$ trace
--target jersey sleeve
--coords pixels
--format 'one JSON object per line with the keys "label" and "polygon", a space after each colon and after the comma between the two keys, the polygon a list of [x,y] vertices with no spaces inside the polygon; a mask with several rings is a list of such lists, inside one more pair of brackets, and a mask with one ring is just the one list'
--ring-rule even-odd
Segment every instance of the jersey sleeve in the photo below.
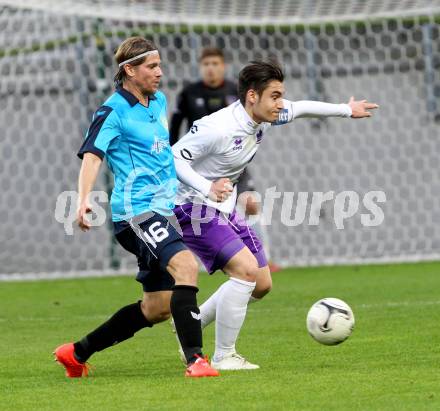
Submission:
{"label": "jersey sleeve", "polygon": [[88,152],[92,153],[103,159],[111,142],[121,134],[119,117],[115,111],[110,107],[106,106],[102,106],[95,112],[90,126],[87,132],[86,137],[77,155],[79,158],[83,159],[84,154]]}
{"label": "jersey sleeve", "polygon": [[180,139],[172,148],[174,156],[177,176],[180,181],[200,192],[206,197],[209,193],[212,182],[199,174],[192,168],[191,164],[193,161],[215,152],[217,147],[219,135],[214,124],[210,124],[203,121],[199,121],[194,123],[189,132]]}
{"label": "jersey sleeve", "polygon": [[172,147],[173,153],[175,158],[186,160],[187,162],[191,162],[197,159],[205,156],[216,151],[219,136],[216,128],[219,128],[201,121],[196,121],[189,131]]}
{"label": "jersey sleeve", "polygon": [[351,117],[352,113],[351,109],[348,104],[336,104],[305,100],[301,101],[290,101],[283,98],[284,108],[280,111],[278,120],[272,124],[273,126],[286,124],[297,118],[316,117]]}

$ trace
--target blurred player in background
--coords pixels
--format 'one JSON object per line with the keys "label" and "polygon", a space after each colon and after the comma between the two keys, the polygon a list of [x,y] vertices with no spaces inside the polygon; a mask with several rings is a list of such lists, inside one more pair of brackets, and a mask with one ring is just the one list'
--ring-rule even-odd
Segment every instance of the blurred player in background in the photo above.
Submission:
{"label": "blurred player in background", "polygon": [[[201,80],[187,85],[179,94],[177,98],[177,106],[171,118],[170,129],[170,144],[173,145],[178,141],[182,124],[184,121],[187,132],[194,122],[223,108],[235,102],[238,98],[237,84],[225,78],[226,65],[223,51],[215,47],[207,47],[202,50],[199,61],[199,67]],[[247,216],[257,216],[260,212],[260,205],[252,193],[256,190],[252,177],[248,169],[245,169],[237,182],[239,212]],[[261,224],[260,220],[254,218],[254,227],[264,244],[270,267],[272,272],[278,271],[279,267],[270,261],[269,248],[269,242],[266,227]]]}
{"label": "blurred player in background", "polygon": [[181,226],[185,243],[201,260],[210,274],[220,268],[230,277],[200,308],[203,328],[214,320],[216,324],[216,346],[211,365],[218,369],[234,370],[258,368],[236,352],[235,344],[246,315],[248,303],[259,300],[270,291],[272,284],[271,275],[264,249],[257,235],[236,212],[237,183],[242,172],[254,156],[264,137],[271,127],[286,124],[297,118],[306,117],[342,117],[363,118],[371,115],[368,109],[377,108],[376,104],[350,99],[349,104],[333,104],[310,101],[289,101],[284,99],[284,75],[279,65],[273,62],[253,62],[240,70],[238,91],[239,100],[227,107],[194,123],[189,132],[173,146],[177,174],[180,181],[175,212]]}
{"label": "blurred player in background", "polygon": [[199,61],[199,67],[201,80],[187,85],[179,94],[177,98],[177,106],[171,118],[170,127],[170,144],[173,145],[178,141],[181,127],[183,122],[186,122],[185,127],[185,132],[188,131],[194,122],[205,116],[213,113],[231,104],[237,100],[237,84],[225,78],[225,74],[226,68],[224,55],[221,49],[214,47],[207,47],[202,50]]}
{"label": "blurred player in background", "polygon": [[[218,372],[212,368],[202,354],[202,337],[200,315],[196,300],[198,267],[195,258],[183,243],[181,236],[172,224],[173,209],[177,183],[172,151],[169,142],[165,96],[158,89],[162,74],[160,57],[157,48],[152,42],[141,37],[133,37],[124,41],[117,50],[115,57],[119,69],[115,77],[116,90],[95,113],[78,156],[83,160],[79,177],[79,197],[78,224],[84,232],[92,227],[86,216],[92,211],[89,195],[93,189],[101,164],[104,158],[114,175],[115,181],[111,199],[112,214],[115,236],[122,247],[137,257],[139,269],[136,279],[143,287],[143,299],[120,309],[107,321],[78,341],[61,345],[55,351],[56,360],[65,367],[67,377],[80,377],[88,373],[87,360],[93,354],[130,338],[138,331],[168,319],[172,313],[179,340],[183,347],[187,366],[185,375],[191,377],[217,376]],[[154,355],[154,347],[145,347]]]}

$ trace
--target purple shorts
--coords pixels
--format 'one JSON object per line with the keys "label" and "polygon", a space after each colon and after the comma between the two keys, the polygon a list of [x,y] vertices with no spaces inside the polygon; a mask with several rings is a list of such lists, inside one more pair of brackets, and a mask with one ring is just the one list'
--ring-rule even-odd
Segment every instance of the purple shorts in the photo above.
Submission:
{"label": "purple shorts", "polygon": [[219,211],[214,208],[204,205],[188,203],[190,204],[179,205],[174,208],[174,212],[179,222],[182,232],[185,245],[198,256],[210,274],[214,272],[218,269],[222,269],[235,254],[246,246],[253,253],[257,260],[259,268],[267,265],[267,261],[262,244],[252,228],[248,226],[244,218],[237,214],[235,210],[228,215]]}

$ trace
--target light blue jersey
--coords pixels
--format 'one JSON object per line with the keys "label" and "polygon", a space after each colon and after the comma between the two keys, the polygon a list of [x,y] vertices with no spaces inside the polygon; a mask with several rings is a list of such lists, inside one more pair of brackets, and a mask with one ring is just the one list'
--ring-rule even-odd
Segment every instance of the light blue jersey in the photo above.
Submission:
{"label": "light blue jersey", "polygon": [[114,186],[111,197],[112,221],[122,221],[149,211],[153,211],[162,215],[171,215],[177,187],[177,183],[172,151],[170,147],[167,120],[167,111],[166,99],[163,93],[157,92],[149,98],[149,103],[148,107],[143,106],[136,97],[123,88],[118,88],[94,114],[92,122],[87,132],[86,138],[77,155],[82,159],[84,154],[89,152],[107,160],[107,164],[114,175]]}

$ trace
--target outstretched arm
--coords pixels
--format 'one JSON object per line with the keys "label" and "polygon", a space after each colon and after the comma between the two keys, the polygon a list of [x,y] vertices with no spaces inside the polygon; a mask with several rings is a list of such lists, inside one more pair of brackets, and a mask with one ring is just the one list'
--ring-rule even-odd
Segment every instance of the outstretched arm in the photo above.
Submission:
{"label": "outstretched arm", "polygon": [[379,105],[375,103],[371,103],[366,100],[364,100],[356,101],[353,96],[352,96],[349,101],[348,106],[350,106],[352,113],[351,117],[356,119],[359,118],[370,117],[373,115],[372,114],[369,110],[375,109],[379,108]]}
{"label": "outstretched arm", "polygon": [[318,117],[347,117],[358,118],[369,117],[373,114],[367,110],[378,108],[378,105],[374,103],[370,103],[366,100],[356,101],[352,96],[347,104],[336,104],[313,101],[294,101],[284,100],[284,108],[280,114],[279,120],[272,124],[276,125],[285,124],[297,118]]}

